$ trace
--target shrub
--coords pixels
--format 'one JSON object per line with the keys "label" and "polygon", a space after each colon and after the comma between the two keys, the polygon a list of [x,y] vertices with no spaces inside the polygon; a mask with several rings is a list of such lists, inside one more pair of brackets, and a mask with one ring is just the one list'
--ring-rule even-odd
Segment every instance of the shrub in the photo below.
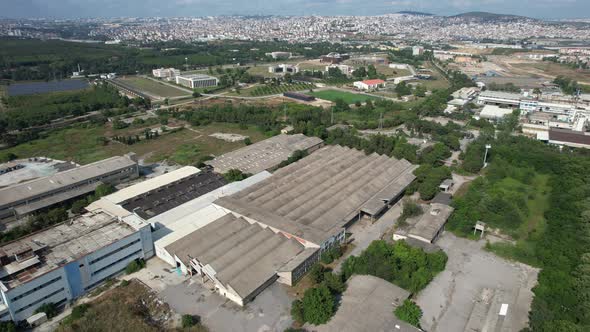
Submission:
{"label": "shrub", "polygon": [[51,303],[45,303],[43,304],[34,311],[34,313],[39,313],[44,312],[47,316],[49,319],[55,317],[57,314],[57,308],[55,304],[50,302]]}
{"label": "shrub", "polygon": [[90,307],[90,305],[85,303],[86,304],[81,304],[73,308],[71,314],[71,319],[76,320],[82,318],[86,312],[87,312]]}
{"label": "shrub", "polygon": [[403,304],[395,309],[394,312],[395,316],[401,320],[406,322],[416,327],[420,327],[420,319],[423,315],[421,308],[417,304],[410,300],[406,299]]}
{"label": "shrub", "polygon": [[291,315],[294,321],[295,321],[300,324],[302,324],[305,322],[304,317],[304,313],[303,302],[300,300],[294,300],[292,303],[291,311]]}
{"label": "shrub", "polygon": [[251,145],[252,143],[251,139],[248,137],[247,136],[244,140],[244,144],[247,145]]}
{"label": "shrub", "polygon": [[325,267],[320,264],[316,263],[310,270],[310,277],[313,282],[317,284],[321,283],[324,279],[324,275],[326,271]]}
{"label": "shrub", "polygon": [[126,274],[131,274],[136,272],[140,270],[145,267],[145,261],[142,259],[136,259],[128,264],[125,270]]}
{"label": "shrub", "polygon": [[189,328],[194,326],[199,323],[199,319],[194,316],[189,314],[183,314],[181,318],[181,323],[183,328]]}
{"label": "shrub", "polygon": [[129,283],[129,280],[123,280],[120,282],[120,286],[125,287],[125,286],[129,285],[130,281]]}
{"label": "shrub", "polygon": [[309,289],[305,293],[303,299],[303,316],[305,321],[315,325],[326,324],[335,312],[335,300],[329,289],[324,284],[318,287]]}
{"label": "shrub", "polygon": [[403,210],[401,215],[399,219],[400,222],[403,222],[409,218],[410,218],[421,215],[423,212],[420,206],[415,202],[411,200],[406,200],[403,205]]}
{"label": "shrub", "polygon": [[1,322],[0,323],[0,332],[15,332],[17,331],[15,323],[12,321],[3,321]]}

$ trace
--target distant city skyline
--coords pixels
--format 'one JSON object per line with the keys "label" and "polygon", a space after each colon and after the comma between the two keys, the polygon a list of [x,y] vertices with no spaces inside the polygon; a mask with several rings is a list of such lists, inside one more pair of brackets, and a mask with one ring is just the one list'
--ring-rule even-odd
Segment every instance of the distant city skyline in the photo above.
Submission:
{"label": "distant city skyline", "polygon": [[243,1],[189,0],[172,0],[165,2],[156,0],[2,0],[0,3],[0,18],[67,18],[150,17],[211,16],[226,15],[292,15],[296,16],[317,15],[378,15],[394,13],[400,11],[420,11],[440,15],[453,15],[473,11],[478,11],[525,16],[545,19],[590,18],[590,0],[523,0],[519,1],[509,0],[400,0],[369,2],[358,0],[283,0],[265,1],[261,0]]}

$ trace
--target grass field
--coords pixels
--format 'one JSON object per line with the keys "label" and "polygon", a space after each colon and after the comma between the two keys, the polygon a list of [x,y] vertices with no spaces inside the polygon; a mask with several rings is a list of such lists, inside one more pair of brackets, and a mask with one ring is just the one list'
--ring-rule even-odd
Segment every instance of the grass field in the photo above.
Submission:
{"label": "grass field", "polygon": [[141,158],[145,158],[149,162],[156,162],[166,159],[179,164],[186,165],[194,163],[203,156],[210,155],[218,155],[244,146],[244,142],[226,142],[207,135],[217,132],[229,132],[249,136],[253,142],[262,140],[266,137],[255,128],[239,129],[238,125],[230,124],[211,124],[206,126],[184,129],[177,132],[164,134],[154,140],[143,140],[131,146],[116,142],[110,142],[104,146],[100,141],[101,137],[134,135],[137,130],[133,131],[125,129],[113,133],[104,127],[77,127],[54,131],[45,137],[10,148],[2,151],[15,153],[19,158],[39,156],[45,156],[61,160],[72,160],[82,165],[113,156],[134,152]]}
{"label": "grass field", "polygon": [[351,92],[347,92],[336,90],[323,90],[321,91],[316,91],[308,94],[324,100],[335,101],[338,99],[341,99],[348,104],[353,104],[358,101],[363,102],[369,100],[373,100],[378,99],[377,97],[369,96],[361,94],[356,94]]}
{"label": "grass field", "polygon": [[513,259],[535,266],[539,266],[534,251],[535,243],[538,242],[545,229],[546,223],[544,215],[549,205],[549,196],[551,189],[548,184],[549,176],[537,173],[528,189],[529,193],[527,202],[528,212],[526,219],[520,226],[517,231],[517,239],[514,243],[500,242],[486,245],[486,249],[502,257]]}
{"label": "grass field", "polygon": [[516,63],[510,64],[514,67],[525,70],[531,74],[548,75],[553,77],[560,76],[565,76],[567,77],[583,83],[590,84],[590,70],[586,69],[573,69],[565,65],[544,61],[546,62],[524,63]]}
{"label": "grass field", "polygon": [[126,83],[134,87],[140,91],[145,92],[146,94],[164,98],[176,97],[190,95],[188,92],[153,80],[137,76],[127,76],[119,78],[122,82]]}
{"label": "grass field", "polygon": [[449,83],[440,73],[427,62],[425,62],[425,64],[426,68],[432,70],[431,75],[432,75],[432,79],[428,80],[420,80],[419,83],[421,84],[429,90],[440,89],[446,89],[450,87]]}

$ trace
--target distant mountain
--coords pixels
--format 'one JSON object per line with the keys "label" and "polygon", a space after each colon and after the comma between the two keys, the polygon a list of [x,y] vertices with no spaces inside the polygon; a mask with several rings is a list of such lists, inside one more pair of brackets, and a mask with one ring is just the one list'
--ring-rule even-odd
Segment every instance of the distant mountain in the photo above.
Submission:
{"label": "distant mountain", "polygon": [[434,14],[424,12],[412,11],[400,11],[396,13],[401,14],[417,16],[434,16]]}
{"label": "distant mountain", "polygon": [[458,18],[470,20],[491,21],[507,21],[527,19],[532,19],[524,16],[513,15],[507,14],[501,14],[486,12],[479,12],[475,11],[473,12],[468,12],[452,16],[449,16],[449,18]]}

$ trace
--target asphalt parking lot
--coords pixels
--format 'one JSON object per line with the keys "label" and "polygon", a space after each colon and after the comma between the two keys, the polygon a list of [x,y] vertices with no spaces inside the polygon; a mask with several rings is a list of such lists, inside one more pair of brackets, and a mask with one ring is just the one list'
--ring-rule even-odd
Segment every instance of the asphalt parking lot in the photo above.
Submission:
{"label": "asphalt parking lot", "polygon": [[246,331],[250,332],[283,331],[291,325],[290,306],[293,299],[287,294],[285,286],[275,282],[244,307],[240,307],[231,301],[210,290],[211,282],[202,285],[200,277],[192,277],[180,276],[174,272],[170,272],[169,266],[157,258],[148,260],[146,268],[133,275],[158,292],[161,299],[170,305],[173,310],[180,314],[190,314],[200,316],[204,324],[212,331],[218,332],[231,331]]}
{"label": "asphalt parking lot", "polygon": [[[467,331],[486,331],[497,332],[519,331],[527,326],[530,307],[533,296],[531,289],[536,283],[539,270],[520,263],[508,261],[483,250],[484,241],[473,241],[457,237],[446,231],[436,243],[446,252],[449,258],[446,268],[416,297],[416,301],[423,311],[421,325],[423,329],[430,332]],[[506,316],[499,315],[501,304],[509,304]]]}

